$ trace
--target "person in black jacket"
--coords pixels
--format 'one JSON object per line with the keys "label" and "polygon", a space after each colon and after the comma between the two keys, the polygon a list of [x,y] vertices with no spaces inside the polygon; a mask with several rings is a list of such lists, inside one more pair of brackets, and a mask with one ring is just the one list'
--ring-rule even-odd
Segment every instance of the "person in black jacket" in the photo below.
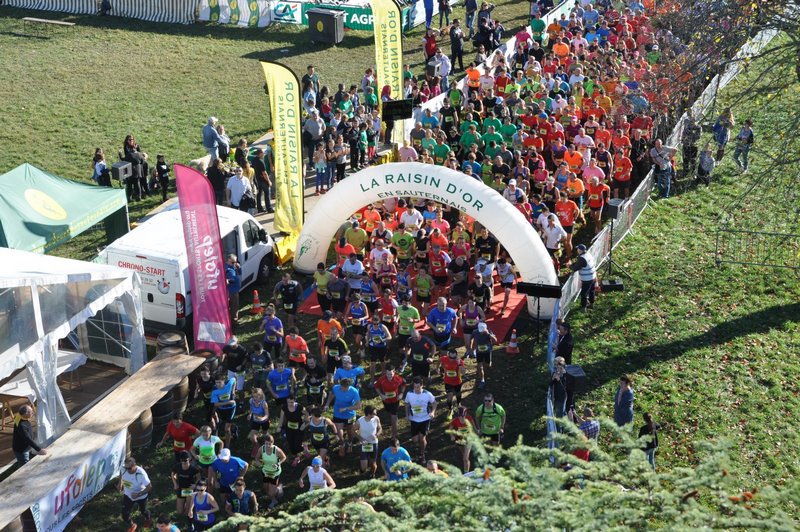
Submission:
{"label": "person in black jacket", "polygon": [[22,466],[30,460],[31,453],[41,455],[46,455],[47,451],[39,446],[34,439],[32,426],[29,420],[33,413],[33,409],[27,405],[22,405],[18,411],[18,418],[15,422],[12,439],[12,449],[19,465]]}
{"label": "person in black jacket", "polygon": [[127,135],[125,139],[123,148],[124,152],[124,160],[131,163],[132,167],[132,176],[126,180],[126,192],[128,201],[134,200],[138,201],[148,194],[147,178],[149,173],[147,159],[147,154],[143,152],[132,135]]}
{"label": "person in black jacket", "polygon": [[557,324],[558,335],[558,339],[555,352],[556,356],[564,358],[566,365],[571,365],[572,363],[573,341],[570,324],[559,320],[561,322]]}
{"label": "person in black jacket", "polygon": [[215,159],[206,171],[206,175],[212,185],[215,194],[216,204],[220,206],[224,204],[227,176],[220,159]]}

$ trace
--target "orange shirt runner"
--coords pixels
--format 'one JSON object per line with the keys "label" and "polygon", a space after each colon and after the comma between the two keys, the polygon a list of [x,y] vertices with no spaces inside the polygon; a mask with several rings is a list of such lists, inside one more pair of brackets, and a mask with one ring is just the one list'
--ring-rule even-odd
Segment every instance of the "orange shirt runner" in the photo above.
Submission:
{"label": "orange shirt runner", "polygon": [[605,198],[611,190],[607,185],[601,183],[596,186],[590,184],[587,186],[588,196],[588,206],[592,209],[601,209],[605,202]]}
{"label": "orange shirt runner", "polygon": [[307,342],[299,335],[293,338],[292,335],[287,335],[285,338],[286,345],[289,351],[289,360],[302,364],[306,364],[306,354],[308,350]]}
{"label": "orange shirt runner", "polygon": [[453,386],[457,386],[462,384],[462,373],[464,366],[464,362],[458,357],[454,359],[446,355],[442,355],[440,358],[440,363],[444,373],[443,383]]}
{"label": "orange shirt runner", "polygon": [[614,165],[613,180],[621,182],[625,182],[630,181],[632,169],[632,163],[628,157],[618,155],[614,161]]}
{"label": "orange shirt runner", "polygon": [[403,378],[395,374],[392,379],[388,379],[384,373],[375,383],[374,388],[381,395],[384,403],[399,403],[400,389],[406,384]]}
{"label": "orange shirt runner", "polygon": [[570,227],[574,225],[576,215],[579,211],[577,204],[573,201],[568,199],[569,200],[556,202],[555,207],[555,212],[559,219],[563,227]]}

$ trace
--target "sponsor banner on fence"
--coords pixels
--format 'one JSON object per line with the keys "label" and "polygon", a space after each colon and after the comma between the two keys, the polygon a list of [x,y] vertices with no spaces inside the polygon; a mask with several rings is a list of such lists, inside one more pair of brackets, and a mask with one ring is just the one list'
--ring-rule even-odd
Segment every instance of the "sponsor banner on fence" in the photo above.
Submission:
{"label": "sponsor banner on fence", "polygon": [[285,66],[270,62],[261,62],[269,95],[271,117],[274,133],[274,185],[276,189],[276,201],[274,227],[279,231],[291,234],[299,234],[302,228],[304,215],[303,201],[304,185],[303,181],[304,165],[300,118],[301,114],[299,81],[293,72]]}
{"label": "sponsor banner on fence", "polygon": [[272,22],[272,2],[268,0],[201,0],[198,7],[198,20],[216,23],[237,25],[244,27],[266,27]]}
{"label": "sponsor banner on fence", "polygon": [[124,429],[61,481],[53,491],[31,506],[34,521],[38,532],[61,532],[77,514],[84,504],[100,492],[122,469],[125,456],[127,429]]}
{"label": "sponsor banner on fence", "polygon": [[303,24],[303,2],[295,1],[281,1],[273,2],[271,9],[271,18],[273,23],[296,24]]}
{"label": "sponsor banner on fence", "polygon": [[230,333],[230,316],[228,310],[228,294],[225,271],[225,258],[220,233],[214,192],[210,182],[203,174],[186,166],[175,164],[174,168],[188,262],[192,301],[195,342],[195,349],[209,349],[219,354]]}

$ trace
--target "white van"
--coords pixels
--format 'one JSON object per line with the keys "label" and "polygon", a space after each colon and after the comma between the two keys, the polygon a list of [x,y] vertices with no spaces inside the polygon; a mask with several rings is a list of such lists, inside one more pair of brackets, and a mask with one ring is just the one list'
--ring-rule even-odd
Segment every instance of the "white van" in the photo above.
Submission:
{"label": "white van", "polygon": [[[142,281],[141,294],[146,331],[151,332],[168,329],[183,329],[191,323],[192,303],[188,265],[183,232],[179,209],[175,208],[154,215],[128,233],[107,246],[98,257],[99,262],[139,272]],[[242,269],[242,289],[256,281],[263,283],[268,279],[274,260],[273,250],[274,242],[258,222],[246,212],[224,207],[217,207],[218,216],[225,256],[236,254]]]}

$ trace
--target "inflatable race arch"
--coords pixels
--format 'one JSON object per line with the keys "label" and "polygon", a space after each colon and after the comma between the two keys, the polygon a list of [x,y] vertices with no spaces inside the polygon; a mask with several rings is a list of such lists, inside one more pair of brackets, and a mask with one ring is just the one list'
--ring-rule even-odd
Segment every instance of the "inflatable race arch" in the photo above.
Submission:
{"label": "inflatable race arch", "polygon": [[[388,163],[367,168],[352,175],[337,184],[321,198],[307,216],[295,250],[294,269],[304,273],[312,273],[319,262],[325,262],[329,247],[337,231],[352,214],[366,205],[389,198],[411,197],[427,199],[450,206],[468,214],[493,234],[508,252],[516,265],[523,282],[558,286],[559,282],[550,257],[540,237],[520,212],[497,192],[480,181],[452,169],[420,163]],[[540,318],[551,318],[555,299],[541,299]],[[534,317],[537,312],[537,298],[528,297],[528,311]]]}

